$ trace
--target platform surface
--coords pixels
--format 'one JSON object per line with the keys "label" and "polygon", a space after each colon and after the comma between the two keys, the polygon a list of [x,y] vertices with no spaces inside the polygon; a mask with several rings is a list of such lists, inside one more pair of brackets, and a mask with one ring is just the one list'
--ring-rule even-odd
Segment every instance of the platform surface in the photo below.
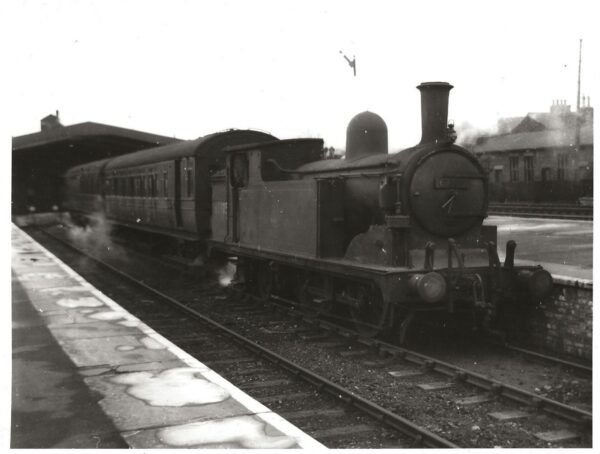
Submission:
{"label": "platform surface", "polygon": [[234,386],[222,377],[162,337],[96,289],[13,224],[12,229],[13,378],[11,448],[298,448],[325,449],[321,444]]}
{"label": "platform surface", "polygon": [[593,277],[593,221],[563,220],[556,219],[495,216],[489,216],[485,221],[485,225],[497,225],[498,231],[498,250],[500,258],[504,260],[506,242],[511,239],[516,241],[515,264],[528,265],[542,264],[551,274],[558,277],[573,278],[592,281]]}

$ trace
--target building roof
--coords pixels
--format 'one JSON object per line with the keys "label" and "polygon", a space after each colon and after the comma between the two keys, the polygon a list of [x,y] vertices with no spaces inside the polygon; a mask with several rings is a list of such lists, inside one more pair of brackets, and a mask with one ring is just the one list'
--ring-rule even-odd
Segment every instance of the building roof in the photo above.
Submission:
{"label": "building roof", "polygon": [[195,155],[202,152],[207,152],[216,150],[218,152],[228,145],[243,143],[252,143],[256,142],[277,140],[277,138],[267,133],[251,130],[241,130],[232,129],[210,134],[193,140],[175,143],[159,147],[139,151],[123,155],[115,158],[107,165],[106,169],[118,169],[159,162],[165,160],[181,158]]}
{"label": "building roof", "polygon": [[535,132],[542,131],[547,129],[545,125],[540,122],[535,120],[528,115],[521,121],[521,122],[512,129],[511,133],[530,132]]}
{"label": "building roof", "polygon": [[61,142],[78,142],[88,140],[98,140],[111,138],[129,142],[139,142],[145,144],[152,144],[157,146],[181,141],[179,139],[128,129],[98,123],[90,122],[86,122],[69,126],[57,127],[38,132],[20,136],[13,137],[12,142],[13,153],[23,150],[41,147],[46,147]]}
{"label": "building roof", "polygon": [[525,132],[518,129],[524,129],[528,128],[532,131],[536,129],[540,130],[540,124],[547,129],[560,129],[573,128],[576,124],[578,116],[581,119],[582,125],[593,124],[593,108],[589,107],[582,107],[580,113],[570,111],[570,106],[552,105],[550,112],[529,112],[524,116],[502,118],[498,120],[498,134],[505,134],[511,132]]}
{"label": "building roof", "polygon": [[[480,153],[499,151],[505,151],[549,148],[566,147],[574,146],[575,142],[575,133],[571,130],[566,131],[562,130],[543,130],[545,131],[523,132],[495,136],[484,139],[473,147],[473,152]],[[591,125],[586,125],[581,128],[580,137],[580,145],[593,145],[593,129]]]}
{"label": "building roof", "polygon": [[498,133],[503,134],[508,133],[514,129],[517,125],[523,121],[524,117],[520,116],[521,117],[509,117],[498,119]]}

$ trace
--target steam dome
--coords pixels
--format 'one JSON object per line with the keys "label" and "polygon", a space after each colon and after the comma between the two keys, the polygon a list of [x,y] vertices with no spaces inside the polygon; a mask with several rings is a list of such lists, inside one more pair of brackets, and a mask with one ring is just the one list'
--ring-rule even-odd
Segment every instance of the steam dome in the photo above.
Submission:
{"label": "steam dome", "polygon": [[352,159],[358,157],[377,154],[388,154],[388,143],[387,126],[383,119],[378,115],[369,111],[365,111],[355,116],[349,123],[347,128],[346,151],[346,159]]}

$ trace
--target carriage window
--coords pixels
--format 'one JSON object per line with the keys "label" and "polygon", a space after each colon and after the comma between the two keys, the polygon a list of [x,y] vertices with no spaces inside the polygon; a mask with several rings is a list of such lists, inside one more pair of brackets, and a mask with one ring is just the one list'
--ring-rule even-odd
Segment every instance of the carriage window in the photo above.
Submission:
{"label": "carriage window", "polygon": [[166,199],[168,195],[168,186],[167,171],[164,171],[163,174],[163,195]]}
{"label": "carriage window", "polygon": [[246,154],[238,154],[231,157],[230,166],[230,173],[231,185],[234,187],[243,187],[247,186],[249,177],[248,160]]}
{"label": "carriage window", "polygon": [[192,160],[190,159],[186,168],[186,175],[187,195],[188,197],[192,197],[193,191],[193,174],[192,170],[191,165]]}

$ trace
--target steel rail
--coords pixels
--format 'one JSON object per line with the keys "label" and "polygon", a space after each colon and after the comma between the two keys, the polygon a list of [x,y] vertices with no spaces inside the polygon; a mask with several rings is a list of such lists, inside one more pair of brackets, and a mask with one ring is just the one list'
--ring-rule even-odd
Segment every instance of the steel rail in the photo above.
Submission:
{"label": "steel rail", "polygon": [[502,343],[498,343],[499,346],[521,353],[534,357],[543,361],[551,362],[586,373],[591,375],[593,371],[592,367],[576,362],[566,360],[550,356],[530,350],[507,343],[503,344]]}
{"label": "steel rail", "polygon": [[321,392],[326,392],[333,397],[344,402],[347,407],[354,407],[373,417],[381,423],[393,428],[408,437],[413,439],[413,446],[423,446],[433,448],[459,448],[461,447],[427,430],[400,416],[395,414],[376,404],[367,400],[340,386],[288,360],[274,352],[256,343],[202,314],[190,308],[183,303],[153,288],[141,281],[125,273],[87,252],[79,249],[68,242],[44,230],[40,231],[77,252],[87,257],[111,272],[134,284],[155,296],[162,299],[187,314],[230,336],[237,343],[250,350],[259,357],[267,360],[317,388]]}
{"label": "steel rail", "polygon": [[[348,338],[354,342],[377,350],[381,353],[400,358],[419,366],[442,374],[457,380],[470,384],[500,397],[504,397],[517,403],[528,405],[569,421],[591,428],[592,418],[592,413],[562,403],[530,392],[525,390],[493,379],[420,353],[376,339],[361,337],[359,333],[323,320],[309,317],[305,317],[305,321],[314,324],[320,328]],[[287,304],[287,300],[277,297],[273,297],[274,301],[281,300]],[[287,306],[278,306],[288,310]]]}

